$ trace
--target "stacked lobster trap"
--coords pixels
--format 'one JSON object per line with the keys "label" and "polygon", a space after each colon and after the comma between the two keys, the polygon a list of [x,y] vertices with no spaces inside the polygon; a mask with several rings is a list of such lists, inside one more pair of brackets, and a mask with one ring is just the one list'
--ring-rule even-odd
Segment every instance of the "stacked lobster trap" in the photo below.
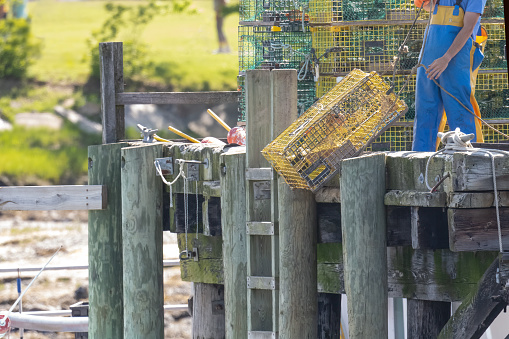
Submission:
{"label": "stacked lobster trap", "polygon": [[308,4],[307,0],[294,0],[290,1],[284,0],[240,0],[240,23],[238,33],[239,55],[239,65],[238,90],[242,93],[239,108],[239,120],[245,122],[245,75],[247,70],[256,69],[298,69],[298,107],[301,114],[315,101],[315,84],[311,70],[311,33],[309,27]]}
{"label": "stacked lobster trap", "polygon": [[[326,93],[352,69],[357,68],[367,72],[376,71],[388,82],[392,84],[396,93],[400,91],[412,69],[417,64],[427,22],[429,17],[427,12],[422,11],[412,30],[410,28],[418,12],[413,0],[309,0],[309,17],[312,34],[312,46],[318,56],[323,55],[318,61],[318,70],[319,76],[316,86],[317,98]],[[509,94],[507,80],[507,63],[505,53],[505,31],[502,0],[488,0],[482,18],[488,37],[485,49],[485,57],[478,74],[475,95],[480,107],[483,118],[494,121],[498,128],[507,129],[504,120],[509,118]],[[407,104],[408,110],[400,123],[390,128],[373,143],[373,150],[410,150],[412,141],[412,122],[415,116],[415,75],[411,75],[404,89],[399,93],[399,97]],[[497,142],[501,139],[487,128],[483,127],[485,138],[488,142]],[[408,37],[401,54],[397,54],[408,33]]]}

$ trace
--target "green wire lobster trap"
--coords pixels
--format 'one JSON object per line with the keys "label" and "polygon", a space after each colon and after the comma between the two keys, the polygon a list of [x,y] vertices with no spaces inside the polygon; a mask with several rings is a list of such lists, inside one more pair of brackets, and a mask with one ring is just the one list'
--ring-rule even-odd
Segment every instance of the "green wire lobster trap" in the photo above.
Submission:
{"label": "green wire lobster trap", "polygon": [[[318,56],[323,55],[329,48],[335,48],[339,51],[329,52],[319,61],[320,74],[345,74],[354,69],[360,69],[364,71],[376,71],[382,74],[391,72],[395,67],[400,70],[411,70],[417,63],[422,43],[425,25],[419,24],[410,31],[410,25],[398,25],[336,26],[312,27],[312,45]],[[410,35],[407,40],[405,49],[400,55],[399,64],[395,65],[395,58],[401,45],[404,41],[409,31]]]}
{"label": "green wire lobster trap", "polygon": [[[309,5],[309,19],[311,24],[327,24],[339,22],[368,21],[391,21],[398,20],[407,21],[414,20],[418,10],[414,4],[413,0],[342,0],[310,0]],[[427,19],[428,15],[426,11],[422,11],[419,19]]]}
{"label": "green wire lobster trap", "polygon": [[309,17],[306,11],[308,7],[308,0],[239,0],[239,21],[256,21],[282,23],[286,24],[307,22],[309,21]]}
{"label": "green wire lobster trap", "polygon": [[359,70],[353,70],[333,88],[313,105],[281,134],[261,151],[264,156],[292,188],[301,188],[315,191],[321,187],[337,173],[342,159],[357,155],[382,133],[394,121],[408,109],[404,102],[398,99],[394,93],[387,94],[389,87],[376,72],[366,73]]}

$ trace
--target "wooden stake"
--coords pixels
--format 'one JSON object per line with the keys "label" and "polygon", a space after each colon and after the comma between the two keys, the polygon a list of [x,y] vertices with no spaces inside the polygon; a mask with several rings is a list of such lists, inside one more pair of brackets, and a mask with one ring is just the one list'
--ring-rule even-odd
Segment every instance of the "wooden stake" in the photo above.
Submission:
{"label": "wooden stake", "polygon": [[343,161],[340,183],[341,199],[342,234],[344,247],[345,275],[345,288],[348,299],[349,334],[351,338],[388,338],[388,298],[386,228],[384,199],[385,189],[385,154],[375,154]]}

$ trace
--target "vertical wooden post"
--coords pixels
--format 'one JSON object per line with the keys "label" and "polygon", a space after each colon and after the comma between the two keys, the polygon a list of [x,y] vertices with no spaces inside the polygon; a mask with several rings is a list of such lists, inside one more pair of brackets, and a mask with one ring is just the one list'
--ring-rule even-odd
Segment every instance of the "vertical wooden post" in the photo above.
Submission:
{"label": "vertical wooden post", "polygon": [[451,302],[442,302],[410,299],[409,299],[407,301],[407,337],[416,339],[437,338],[441,330],[450,318],[451,312]]}
{"label": "vertical wooden post", "polygon": [[388,292],[387,269],[386,228],[384,199],[385,189],[385,154],[377,154],[343,161],[340,183],[342,227],[342,234],[344,249],[345,288],[348,299],[348,307],[349,331],[350,337],[358,339],[367,338],[386,338],[388,334]]}
{"label": "vertical wooden post", "polygon": [[340,339],[341,321],[341,294],[318,293],[318,332],[317,339]]}
{"label": "vertical wooden post", "polygon": [[123,46],[121,42],[99,43],[100,67],[100,83],[101,101],[102,123],[103,130],[102,137],[103,144],[116,142],[125,138],[125,126],[124,105],[116,105],[115,95],[124,91],[123,68]]}
{"label": "vertical wooden post", "polygon": [[90,146],[88,150],[89,164],[88,169],[89,185],[106,185],[108,197],[108,209],[89,211],[88,226],[89,295],[89,338],[94,339],[123,339],[123,278],[122,244],[121,163],[121,148],[128,144],[108,144],[110,145]]}
{"label": "vertical wooden post", "polygon": [[298,189],[293,191],[284,181],[280,179],[278,193],[280,202],[279,207],[280,214],[279,218],[280,226],[280,307],[279,322],[281,338],[316,338],[317,334],[317,245],[317,220],[316,207],[312,191]]}
{"label": "vertical wooden post", "polygon": [[122,149],[122,231],[124,272],[123,276],[124,290],[124,338],[149,338],[153,339],[164,338],[163,300],[162,233],[162,181],[155,175],[154,160],[163,156],[163,146],[158,144],[139,147],[130,147]]}
{"label": "vertical wooden post", "polygon": [[224,165],[221,178],[221,217],[223,245],[224,289],[225,313],[225,338],[230,339],[240,339],[247,338],[247,287],[246,283],[247,273],[246,230],[246,216],[245,153],[237,153],[226,152],[221,155],[221,161]]}
{"label": "vertical wooden post", "polygon": [[[271,112],[270,97],[271,99],[270,70],[248,70],[246,76],[246,170],[270,167],[267,161],[260,152],[271,140],[270,132]],[[247,289],[248,315],[248,332],[274,332],[275,328],[274,320],[272,291],[265,288],[254,288]],[[268,234],[249,234],[247,241],[247,277],[258,277],[271,278],[273,273],[272,262],[272,239]],[[271,222],[271,200],[264,197],[255,198],[255,185],[267,184],[267,182],[250,180],[246,184],[246,222]]]}
{"label": "vertical wooden post", "polygon": [[220,339],[225,338],[225,322],[224,299],[224,286],[216,284],[194,283],[193,304],[193,318],[192,339]]}
{"label": "vertical wooden post", "polygon": [[[279,338],[316,338],[317,334],[317,257],[317,224],[316,205],[313,194],[306,190],[293,190],[281,179],[277,179],[278,185],[277,192],[272,197],[278,201],[274,212],[279,220],[279,245],[274,252],[276,259],[279,251],[279,277],[280,281],[279,296]],[[297,117],[297,75],[295,70],[275,70],[271,72],[272,117],[272,139],[286,129]],[[276,242],[278,237],[274,236]]]}

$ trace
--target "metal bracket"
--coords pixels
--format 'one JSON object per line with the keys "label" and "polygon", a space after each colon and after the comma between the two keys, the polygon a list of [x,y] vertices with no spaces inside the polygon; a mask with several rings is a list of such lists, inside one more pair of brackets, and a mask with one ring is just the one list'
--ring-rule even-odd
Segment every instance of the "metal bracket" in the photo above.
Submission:
{"label": "metal bracket", "polygon": [[224,300],[215,300],[217,301],[212,301],[212,314],[215,315],[219,315],[224,314],[225,311],[224,306]]}
{"label": "metal bracket", "polygon": [[199,179],[199,164],[193,163],[187,163],[187,172],[186,176],[187,180],[192,181],[198,181]]}
{"label": "metal bracket", "polygon": [[[171,157],[168,157],[164,158],[156,158],[155,161],[156,162],[158,163],[161,169],[163,175],[173,175],[173,158]],[[156,175],[160,176],[159,175],[159,174],[156,170]]]}
{"label": "metal bracket", "polygon": [[179,258],[181,260],[188,260],[192,258],[195,260],[193,261],[199,261],[198,248],[193,248],[193,251],[185,250],[181,252],[180,251]]}
{"label": "metal bracket", "polygon": [[253,183],[254,197],[255,200],[259,200],[270,199],[271,197],[271,188],[270,181],[258,181]]}

